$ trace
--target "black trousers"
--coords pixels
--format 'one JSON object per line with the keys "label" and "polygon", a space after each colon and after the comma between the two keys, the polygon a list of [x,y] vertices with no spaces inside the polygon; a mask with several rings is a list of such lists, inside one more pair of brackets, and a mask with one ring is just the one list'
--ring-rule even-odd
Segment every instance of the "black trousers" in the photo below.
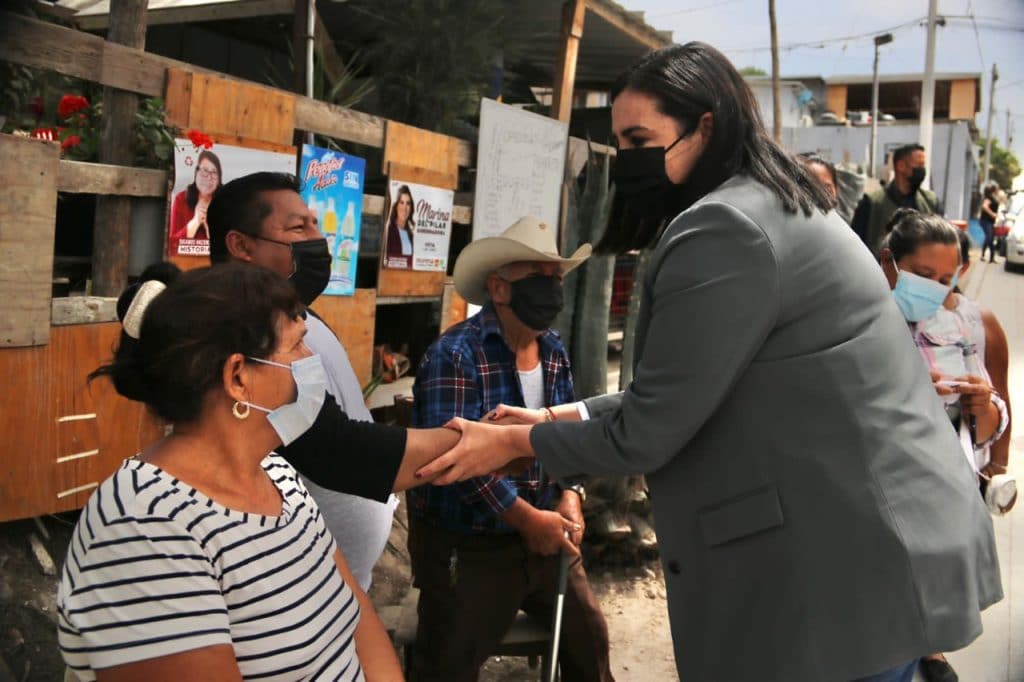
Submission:
{"label": "black trousers", "polygon": [[[415,584],[420,590],[417,636],[409,678],[415,682],[476,682],[481,665],[492,654],[521,609],[544,624],[552,621],[559,561],[559,556],[545,557],[528,552],[518,535],[496,536],[465,535],[446,531],[410,514],[408,544]],[[562,623],[559,665],[563,682],[611,681],[607,624],[591,591],[580,558],[570,566]]]}

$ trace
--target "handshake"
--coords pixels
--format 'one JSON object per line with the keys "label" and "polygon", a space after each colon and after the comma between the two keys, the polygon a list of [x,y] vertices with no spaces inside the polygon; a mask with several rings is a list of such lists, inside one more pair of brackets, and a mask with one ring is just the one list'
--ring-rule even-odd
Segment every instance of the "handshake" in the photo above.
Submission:
{"label": "handshake", "polygon": [[535,456],[528,436],[533,425],[552,420],[548,409],[532,409],[500,405],[475,422],[456,417],[448,422],[445,427],[459,432],[462,436],[454,447],[420,469],[416,476],[427,478],[440,474],[432,483],[436,485],[447,485],[471,478],[490,474],[503,475],[520,472],[530,465]]}

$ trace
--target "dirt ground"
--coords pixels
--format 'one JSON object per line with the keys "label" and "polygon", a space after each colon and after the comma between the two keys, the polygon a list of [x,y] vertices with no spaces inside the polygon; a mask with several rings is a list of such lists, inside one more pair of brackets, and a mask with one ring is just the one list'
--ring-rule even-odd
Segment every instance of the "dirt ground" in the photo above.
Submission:
{"label": "dirt ground", "polygon": [[[55,598],[59,572],[77,513],[68,513],[42,518],[43,524],[50,537],[46,541],[32,521],[0,523],[0,682],[61,682],[64,669],[57,646]],[[669,633],[663,580],[657,560],[634,566],[607,568],[588,566],[593,587],[608,621],[612,646],[611,656],[613,672],[619,682],[677,680]],[[400,513],[389,546],[375,570],[375,582],[370,596],[378,607],[400,602],[409,584],[403,517]],[[485,665],[481,675],[481,682],[514,682],[539,679],[541,670],[529,668],[525,658],[492,658]],[[58,576],[44,576],[30,546],[29,537],[32,533],[39,537],[56,564]]]}

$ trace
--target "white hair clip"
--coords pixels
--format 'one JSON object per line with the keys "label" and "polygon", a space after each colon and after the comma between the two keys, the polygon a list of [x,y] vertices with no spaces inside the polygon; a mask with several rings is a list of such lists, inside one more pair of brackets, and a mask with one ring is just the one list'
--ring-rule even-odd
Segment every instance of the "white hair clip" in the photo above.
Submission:
{"label": "white hair clip", "polygon": [[145,312],[152,300],[166,289],[166,284],[157,280],[148,280],[140,286],[122,321],[122,326],[125,332],[129,337],[138,340],[140,336],[142,320]]}

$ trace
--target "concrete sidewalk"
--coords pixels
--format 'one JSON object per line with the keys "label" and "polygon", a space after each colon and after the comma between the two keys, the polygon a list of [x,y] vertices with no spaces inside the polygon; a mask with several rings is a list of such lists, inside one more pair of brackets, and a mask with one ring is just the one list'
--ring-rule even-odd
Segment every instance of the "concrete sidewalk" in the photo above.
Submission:
{"label": "concrete sidewalk", "polygon": [[[998,546],[1005,598],[983,614],[984,634],[964,650],[951,653],[946,656],[958,673],[961,682],[1024,682],[1024,504],[1019,503],[1008,516],[993,519]],[[1018,414],[1024,417],[1024,274],[1005,272],[1000,258],[1000,264],[974,263],[966,289],[967,295],[993,311],[1006,331],[1010,350],[1010,389],[1012,404],[1017,407]],[[1009,468],[1024,485],[1024,463],[1021,458],[1024,447],[1024,425],[1018,421],[1013,430]]]}

